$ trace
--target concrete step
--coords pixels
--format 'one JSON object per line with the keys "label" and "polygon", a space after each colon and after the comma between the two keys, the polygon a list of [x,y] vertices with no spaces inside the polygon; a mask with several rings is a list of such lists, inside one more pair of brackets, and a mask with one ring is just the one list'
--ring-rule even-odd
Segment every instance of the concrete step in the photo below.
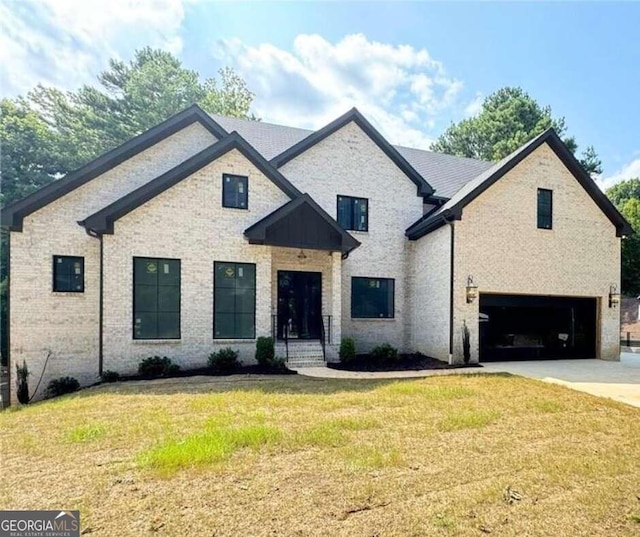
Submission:
{"label": "concrete step", "polygon": [[321,367],[325,366],[325,362],[322,357],[308,358],[310,359],[304,358],[305,359],[297,358],[290,358],[287,363],[287,366],[291,369],[295,369],[307,367]]}

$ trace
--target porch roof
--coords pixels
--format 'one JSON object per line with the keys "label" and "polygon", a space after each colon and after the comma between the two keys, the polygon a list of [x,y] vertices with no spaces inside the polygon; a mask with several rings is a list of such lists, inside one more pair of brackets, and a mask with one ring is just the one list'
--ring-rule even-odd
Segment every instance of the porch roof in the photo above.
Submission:
{"label": "porch roof", "polygon": [[282,206],[245,230],[245,234],[250,244],[255,244],[334,251],[340,251],[346,255],[361,244],[346,231],[307,194],[305,193]]}

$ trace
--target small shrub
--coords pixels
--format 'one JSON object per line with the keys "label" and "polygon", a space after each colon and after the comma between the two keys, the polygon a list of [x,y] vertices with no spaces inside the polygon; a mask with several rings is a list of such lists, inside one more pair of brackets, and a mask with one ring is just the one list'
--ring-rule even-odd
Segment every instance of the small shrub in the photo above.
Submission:
{"label": "small shrub", "polygon": [[208,359],[208,366],[216,373],[230,373],[239,368],[240,364],[238,361],[238,352],[229,347],[227,347],[211,354]]}
{"label": "small shrub", "polygon": [[120,374],[115,371],[107,370],[103,372],[101,376],[101,380],[106,383],[110,383],[117,382],[120,380]]}
{"label": "small shrub", "polygon": [[29,396],[28,377],[30,374],[25,360],[22,365],[16,364],[16,376],[17,398],[20,403],[25,405],[29,403]]}
{"label": "small shrub", "polygon": [[286,362],[285,358],[277,356],[271,361],[269,368],[275,371],[278,371],[286,369]]}
{"label": "small shrub", "polygon": [[272,367],[275,359],[275,345],[272,337],[258,337],[256,343],[256,347],[255,358],[259,365],[266,367]]}
{"label": "small shrub", "polygon": [[355,358],[356,354],[356,350],[355,343],[354,339],[349,337],[342,337],[339,350],[339,355],[341,363],[347,363],[352,362]]}
{"label": "small shrub", "polygon": [[372,360],[378,363],[384,363],[395,362],[398,358],[398,353],[397,349],[393,347],[389,344],[385,343],[374,348],[370,353]]}
{"label": "small shrub", "polygon": [[169,376],[178,372],[180,368],[177,364],[173,364],[171,360],[167,357],[152,356],[144,359],[139,363],[138,370],[139,374],[145,376],[157,377],[162,376]]}
{"label": "small shrub", "polygon": [[465,321],[463,323],[462,341],[463,347],[463,358],[465,364],[469,364],[470,360],[470,333]]}
{"label": "small shrub", "polygon": [[51,380],[48,385],[46,392],[48,397],[54,397],[59,396],[77,391],[80,387],[79,382],[73,377],[66,376]]}

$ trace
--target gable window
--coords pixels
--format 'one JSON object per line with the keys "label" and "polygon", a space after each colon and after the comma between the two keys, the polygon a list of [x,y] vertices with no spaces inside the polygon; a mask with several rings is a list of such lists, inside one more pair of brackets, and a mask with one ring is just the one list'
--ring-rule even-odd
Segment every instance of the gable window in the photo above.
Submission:
{"label": "gable window", "polygon": [[181,262],[177,259],[147,258],[134,257],[133,322],[133,339],[180,339],[181,271]]}
{"label": "gable window", "polygon": [[338,222],[345,230],[364,231],[368,231],[368,199],[345,196],[338,195],[337,200],[337,208]]}
{"label": "gable window", "polygon": [[246,263],[214,262],[214,339],[255,339],[256,276],[256,265]]}
{"label": "gable window", "polygon": [[539,188],[537,192],[537,227],[540,229],[552,229],[552,213],[553,205],[552,190],[544,189]]}
{"label": "gable window", "polygon": [[72,256],[56,256],[53,256],[53,292],[75,292],[80,293],[84,292],[84,258]]}
{"label": "gable window", "polygon": [[248,209],[248,177],[225,174],[223,174],[223,194],[222,205],[227,208]]}
{"label": "gable window", "polygon": [[395,280],[386,278],[376,278],[352,277],[351,300],[351,318],[394,318],[394,296]]}

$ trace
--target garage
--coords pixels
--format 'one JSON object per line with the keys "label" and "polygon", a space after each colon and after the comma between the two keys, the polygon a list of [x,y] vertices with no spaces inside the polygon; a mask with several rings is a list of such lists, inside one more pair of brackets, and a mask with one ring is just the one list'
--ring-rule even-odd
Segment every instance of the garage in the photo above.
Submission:
{"label": "garage", "polygon": [[480,335],[480,361],[531,360],[537,359],[572,358],[596,358],[597,298],[588,298],[522,295],[481,294],[479,323]]}

